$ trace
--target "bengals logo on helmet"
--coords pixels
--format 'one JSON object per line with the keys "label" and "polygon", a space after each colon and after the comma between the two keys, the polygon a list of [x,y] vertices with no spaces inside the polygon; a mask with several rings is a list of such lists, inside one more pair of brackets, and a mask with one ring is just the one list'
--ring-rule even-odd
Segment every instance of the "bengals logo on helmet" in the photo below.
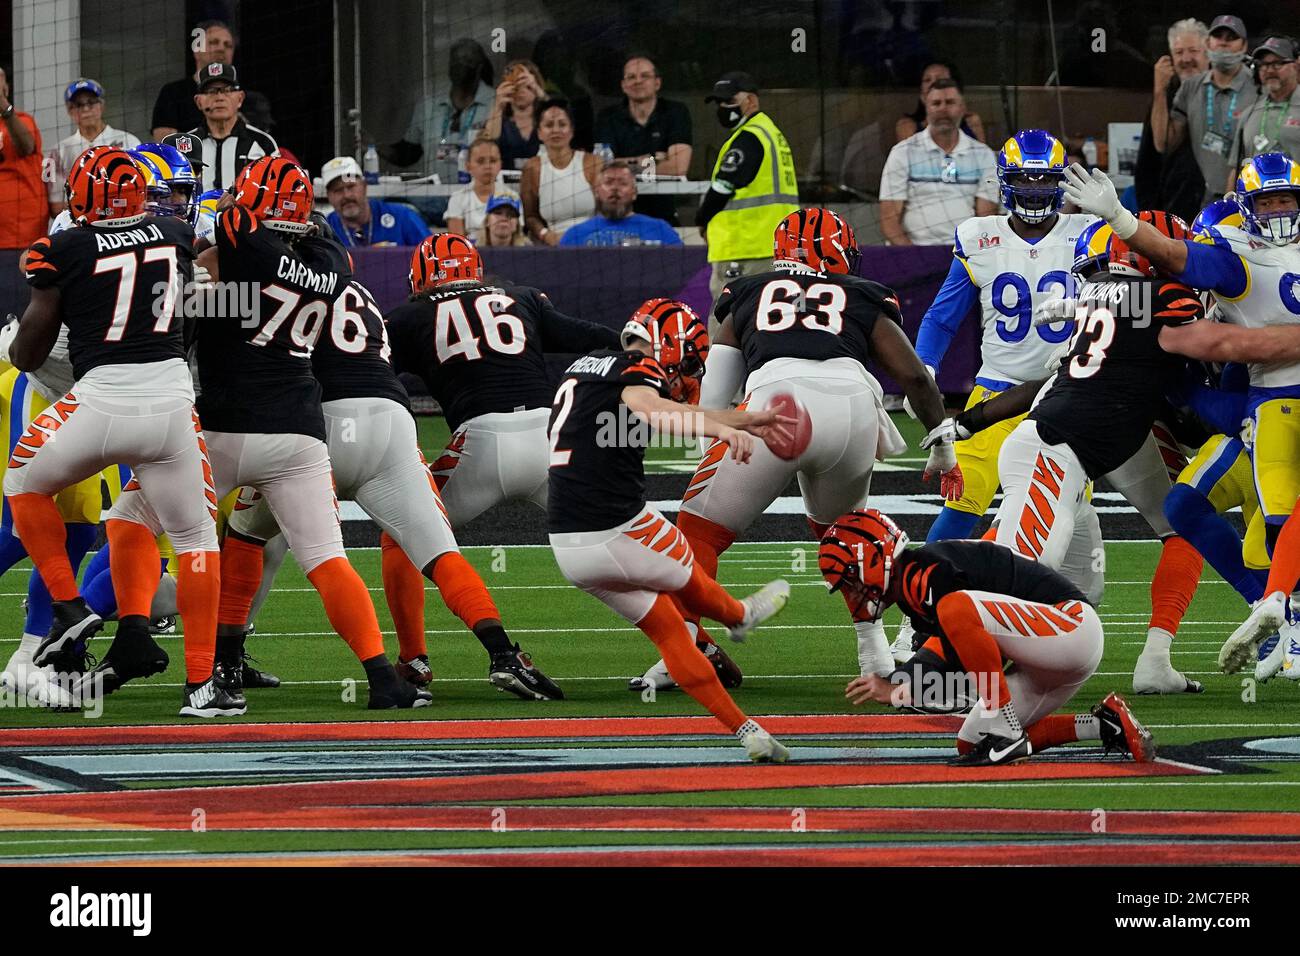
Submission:
{"label": "bengals logo on helmet", "polygon": [[663,368],[668,378],[673,399],[693,404],[698,402],[700,385],[710,344],[707,328],[693,309],[684,302],[663,298],[654,298],[643,303],[625,325],[621,333],[621,343],[626,349],[636,340],[652,345],[654,357]]}
{"label": "bengals logo on helmet", "polygon": [[119,147],[96,146],[86,150],[74,162],[65,182],[65,195],[69,211],[74,221],[85,223],[109,221],[122,226],[133,224],[144,217],[147,194],[145,176],[128,153]]}
{"label": "bengals logo on helmet", "polygon": [[481,257],[472,243],[465,237],[455,233],[444,233],[428,236],[422,241],[413,254],[408,278],[412,294],[418,294],[432,287],[457,282],[481,282],[483,278],[483,265]]}
{"label": "bengals logo on helmet", "polygon": [[856,274],[860,255],[854,231],[840,216],[831,210],[819,208],[799,209],[788,215],[777,227],[774,234],[774,259],[801,263],[822,272],[845,274]]}
{"label": "bengals logo on helmet", "polygon": [[248,210],[255,220],[271,228],[290,233],[304,234],[312,228],[309,219],[314,203],[314,193],[310,177],[300,166],[282,157],[264,156],[247,165],[237,177],[234,187],[236,205]]}

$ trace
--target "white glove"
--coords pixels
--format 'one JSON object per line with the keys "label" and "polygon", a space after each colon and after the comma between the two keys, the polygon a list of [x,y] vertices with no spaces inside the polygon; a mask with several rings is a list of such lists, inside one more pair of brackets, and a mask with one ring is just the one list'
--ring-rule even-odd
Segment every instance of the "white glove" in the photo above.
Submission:
{"label": "white glove", "polygon": [[1071,349],[1072,339],[1059,344],[1048,357],[1045,363],[1044,367],[1046,371],[1054,373],[1058,371],[1061,360],[1067,356]]}
{"label": "white glove", "polygon": [[0,328],[0,362],[11,365],[10,348],[19,328],[19,322],[15,316],[11,314],[8,318],[9,322]]}
{"label": "white glove", "polygon": [[[957,441],[966,440],[971,437],[971,433],[953,418],[947,418],[927,434],[920,443],[921,450],[931,449],[938,444],[946,444],[950,445]],[[955,462],[955,451],[953,460]]]}
{"label": "white glove", "polygon": [[[903,406],[904,410],[908,416],[914,420],[919,420],[911,404],[909,398],[905,398]],[[932,380],[936,378],[936,370],[926,364],[925,368]]]}
{"label": "white glove", "polygon": [[1126,241],[1138,228],[1138,220],[1121,204],[1113,183],[1103,171],[1095,168],[1090,174],[1077,163],[1067,167],[1064,175],[1065,195],[1068,200],[1085,212],[1100,217],[1109,223],[1118,237]]}
{"label": "white glove", "polygon": [[212,277],[209,270],[195,261],[193,268],[193,275],[192,280],[195,285],[206,285],[212,283]]}
{"label": "white glove", "polygon": [[1066,320],[1075,321],[1078,300],[1074,298],[1061,298],[1046,300],[1036,309],[1032,323],[1035,327],[1045,325],[1055,324]]}
{"label": "white glove", "polygon": [[950,417],[931,430],[922,443],[922,447],[930,447],[930,453],[923,475],[923,481],[928,481],[937,473],[940,478],[940,494],[946,501],[955,501],[962,497],[964,490],[964,479],[957,461],[953,443],[963,435],[970,436]]}

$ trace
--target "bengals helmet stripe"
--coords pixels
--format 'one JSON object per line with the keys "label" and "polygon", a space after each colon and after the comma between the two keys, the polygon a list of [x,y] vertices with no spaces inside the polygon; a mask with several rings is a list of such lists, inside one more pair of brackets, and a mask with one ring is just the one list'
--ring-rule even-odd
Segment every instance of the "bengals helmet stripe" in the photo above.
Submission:
{"label": "bengals helmet stripe", "polygon": [[234,184],[235,204],[247,210],[253,219],[279,231],[303,234],[312,229],[308,219],[313,209],[314,195],[311,179],[301,167],[286,159],[276,156],[263,156],[242,169]]}
{"label": "bengals helmet stripe", "polygon": [[692,404],[698,402],[700,382],[703,376],[710,343],[706,326],[692,308],[684,302],[665,298],[656,298],[645,301],[625,324],[620,336],[621,343],[626,350],[636,340],[651,345],[655,360],[662,366],[671,385],[672,398]]}
{"label": "bengals helmet stripe", "polygon": [[855,234],[851,227],[834,211],[820,208],[804,208],[791,213],[778,225],[774,235],[774,259],[801,263],[819,271],[842,274],[855,274],[860,256]]}
{"label": "bengals helmet stripe", "polygon": [[878,620],[886,605],[894,566],[907,544],[909,538],[890,517],[874,509],[861,509],[842,516],[827,530],[820,543],[818,559],[821,572],[830,590],[834,592],[853,582],[864,594],[857,608],[850,608],[856,619],[861,615],[868,620]]}
{"label": "bengals helmet stripe", "polygon": [[408,277],[412,294],[418,294],[429,288],[455,282],[482,282],[484,269],[481,257],[474,245],[464,236],[454,233],[443,233],[426,237],[413,253]]}
{"label": "bengals helmet stripe", "polygon": [[84,223],[112,220],[115,225],[131,225],[143,218],[147,196],[145,177],[126,150],[109,146],[98,146],[87,149],[75,161],[65,181],[65,195],[69,211],[74,221]]}

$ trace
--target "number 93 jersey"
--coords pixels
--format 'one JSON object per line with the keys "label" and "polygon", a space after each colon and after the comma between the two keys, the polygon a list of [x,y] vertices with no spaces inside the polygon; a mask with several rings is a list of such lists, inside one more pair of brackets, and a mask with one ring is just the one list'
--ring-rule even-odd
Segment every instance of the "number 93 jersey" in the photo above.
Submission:
{"label": "number 93 jersey", "polygon": [[[1049,233],[1032,245],[1014,232],[1007,214],[996,216],[974,217],[957,226],[953,256],[965,269],[972,284],[979,289],[982,363],[978,378],[1015,384],[1042,378],[1045,364],[1056,347],[1070,337],[1073,328],[1066,322],[1034,327],[1034,305],[1053,298],[1074,297],[1076,285],[1071,272],[1076,238],[1096,218],[1088,215],[1061,214]],[[948,317],[952,325],[959,324],[964,316]]]}

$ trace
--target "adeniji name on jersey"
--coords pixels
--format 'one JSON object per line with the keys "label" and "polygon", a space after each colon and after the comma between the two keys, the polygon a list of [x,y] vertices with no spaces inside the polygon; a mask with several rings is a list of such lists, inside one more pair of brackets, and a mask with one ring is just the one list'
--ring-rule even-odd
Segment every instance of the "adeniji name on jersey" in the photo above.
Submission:
{"label": "adeniji name on jersey", "polygon": [[487,414],[550,407],[554,392],[544,360],[546,351],[577,353],[618,345],[618,333],[559,313],[544,294],[532,287],[474,285],[439,288],[413,298],[387,315],[388,331],[396,370],[419,376],[442,407],[450,429],[455,432],[463,422]]}
{"label": "adeniji name on jersey", "polygon": [[391,351],[383,316],[368,289],[353,279],[333,304],[327,328],[321,333],[312,352],[312,370],[322,389],[321,401],[328,402],[340,399],[372,397],[390,399],[409,409],[409,399],[390,362]]}
{"label": "adeniji name on jersey", "polygon": [[579,358],[569,366],[554,397],[548,432],[551,447],[548,506],[548,529],[550,533],[596,531],[613,528],[635,517],[645,505],[644,458],[649,429],[627,427],[636,420],[622,403],[622,389],[632,386],[647,386],[668,398],[667,375],[655,359],[635,352],[601,350]]}
{"label": "adeniji name on jersey", "polygon": [[334,302],[346,288],[353,272],[346,251],[335,241],[320,237],[303,238],[290,243],[283,234],[260,224],[245,210],[235,205],[219,213],[215,235],[221,283],[247,284],[244,288],[257,290],[257,315],[200,318],[198,329],[198,362],[201,390],[197,406],[205,426],[213,431],[241,433],[297,433],[325,440],[320,388],[312,372],[311,351],[329,319]]}
{"label": "adeniji name on jersey", "polygon": [[105,365],[142,364],[184,357],[184,321],[174,314],[181,290],[192,274],[194,235],[188,224],[178,219],[148,217],[135,226],[116,229],[89,225],[75,227],[36,241],[28,252],[26,279],[33,288],[59,290],[61,319],[68,330],[68,348],[75,379],[81,379],[93,368]]}
{"label": "adeniji name on jersey", "polygon": [[956,227],[954,257],[963,265],[979,292],[980,320],[982,325],[980,378],[1016,384],[1041,378],[1045,364],[1056,347],[1069,338],[1073,330],[1068,323],[1033,327],[1034,304],[1051,298],[1074,297],[1075,283],[1071,270],[1077,236],[1096,219],[1089,215],[1061,214],[1049,233],[1032,244],[1015,233],[1007,214],[970,218]]}
{"label": "adeniji name on jersey", "polygon": [[1204,308],[1198,293],[1183,283],[1167,279],[1111,277],[1103,281],[1086,283],[1080,291],[1079,310],[1085,317],[1079,321],[1070,353],[1064,357],[1051,385],[1028,416],[1037,422],[1040,438],[1051,444],[1065,443],[1075,452],[1090,478],[1095,479],[1119,467],[1141,448],[1157,415],[1167,406],[1165,396],[1179,381],[1187,359],[1163,350],[1158,343],[1162,327],[1184,325],[1204,317]]}

